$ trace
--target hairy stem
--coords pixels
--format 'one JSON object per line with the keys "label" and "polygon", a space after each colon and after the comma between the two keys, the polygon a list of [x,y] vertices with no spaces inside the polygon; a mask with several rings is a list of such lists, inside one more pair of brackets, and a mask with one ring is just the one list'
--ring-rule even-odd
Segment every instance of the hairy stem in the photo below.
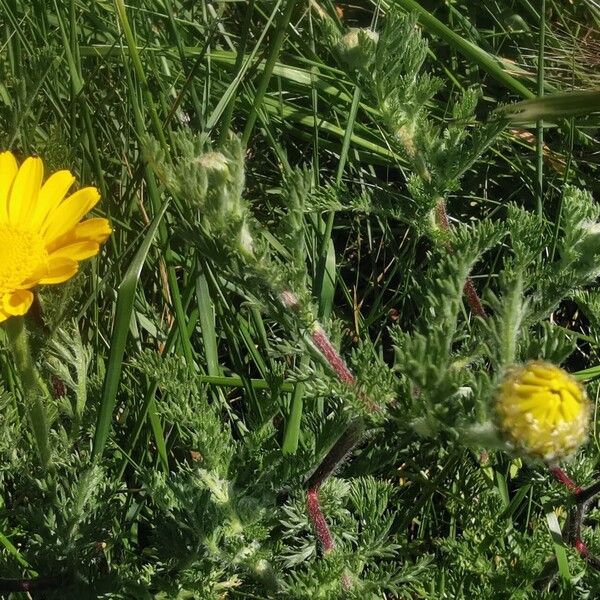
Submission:
{"label": "hairy stem", "polygon": [[563,469],[557,466],[554,466],[549,469],[551,474],[562,484],[571,492],[577,494],[581,492],[582,488],[577,485],[564,471]]}
{"label": "hairy stem", "polygon": [[333,539],[322,510],[318,496],[318,488],[309,488],[307,492],[307,511],[317,537],[325,555],[334,550],[335,546]]}
{"label": "hairy stem", "polygon": [[[324,482],[339,466],[357,444],[364,430],[364,423],[359,419],[350,424],[333,446],[317,468],[307,481],[307,511],[317,537],[325,555],[334,550],[335,545],[321,507],[318,495],[319,489]],[[341,582],[345,590],[351,587],[351,578],[346,574]]]}
{"label": "hairy stem", "polygon": [[327,335],[321,326],[317,323],[314,327],[310,335],[311,340],[340,380],[348,384],[353,385],[356,381],[354,375],[347,366],[345,362],[333,346]]}
{"label": "hairy stem", "polygon": [[600,480],[584,489],[579,486],[558,466],[550,467],[551,474],[573,494],[575,499],[575,506],[572,507],[563,534],[566,542],[574,548],[586,562],[596,569],[600,571],[600,559],[591,553],[581,536],[581,529],[586,515],[591,507],[593,499],[600,491]]}
{"label": "hairy stem", "polygon": [[357,444],[359,442],[364,430],[364,424],[362,420],[357,420],[350,423],[344,432],[338,439],[306,483],[308,489],[318,489],[324,482],[339,466]]}
{"label": "hairy stem", "polygon": [[[330,450],[307,481],[307,491],[306,502],[308,515],[325,556],[336,548],[333,539],[321,507],[318,493],[321,486],[326,480],[338,467],[359,441],[364,430],[364,425],[361,419],[351,423]],[[356,378],[336,349],[320,324],[316,321],[309,330],[310,341],[340,381],[352,386],[356,385]],[[279,299],[283,306],[297,314],[300,312],[300,302],[295,293],[289,290],[285,290],[279,294]],[[351,577],[346,573],[342,579],[342,587],[348,590],[351,586]],[[369,399],[365,397],[365,402],[369,409],[376,411],[380,408]]]}
{"label": "hairy stem", "polygon": [[[320,323],[316,320],[311,327],[309,333],[309,337],[312,344],[338,378],[341,381],[350,385],[354,385],[356,381],[355,377],[333,345]],[[295,293],[289,290],[285,290],[279,294],[279,299],[285,308],[291,310],[297,314],[300,312],[300,302]]]}
{"label": "hairy stem", "polygon": [[[484,318],[487,316],[483,305],[470,276],[468,276],[463,289],[467,302],[473,314]],[[437,222],[440,228],[446,232],[450,230],[450,226],[445,206],[445,202],[443,198],[440,198],[436,205],[435,214]],[[452,249],[448,243],[447,247],[450,252]]]}
{"label": "hairy stem", "polygon": [[[319,498],[319,489],[326,480],[340,465],[360,440],[364,429],[364,422],[360,419],[351,422],[306,482],[307,490],[306,502],[309,519],[325,556],[335,549],[334,541],[322,510]],[[350,386],[355,386],[357,382],[355,376],[335,348],[318,320],[309,329],[309,337],[311,343],[339,380]],[[284,290],[278,294],[279,300],[285,309],[289,310],[298,315],[301,310],[300,301],[296,294],[290,290]],[[352,580],[349,574],[345,573],[342,578],[341,584],[344,591],[352,587]],[[375,412],[381,408],[367,396],[362,397],[368,409]],[[295,415],[295,419],[299,419],[299,415]]]}
{"label": "hairy stem", "polygon": [[584,489],[576,485],[575,495],[576,493],[576,499],[578,503],[582,504],[590,500],[600,493],[600,480],[594,483],[588,487]]}
{"label": "hairy stem", "polygon": [[21,383],[25,406],[29,419],[31,429],[37,448],[42,466],[46,467],[49,463],[50,453],[48,442],[48,421],[44,402],[48,399],[49,394],[35,366],[31,355],[27,333],[22,315],[9,318],[5,325],[5,329],[14,358],[16,370]]}

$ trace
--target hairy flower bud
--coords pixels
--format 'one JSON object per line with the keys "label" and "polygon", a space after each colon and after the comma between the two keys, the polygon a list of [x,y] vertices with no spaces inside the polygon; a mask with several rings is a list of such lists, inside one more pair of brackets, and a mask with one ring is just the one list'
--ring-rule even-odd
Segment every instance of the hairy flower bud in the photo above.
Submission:
{"label": "hairy flower bud", "polygon": [[227,223],[231,216],[240,217],[242,212],[240,199],[237,188],[232,180],[233,176],[230,159],[221,152],[212,151],[199,156],[197,160],[197,167],[204,172],[206,189],[205,193],[207,202],[206,209],[212,218],[216,218],[223,223]]}
{"label": "hairy flower bud", "polygon": [[244,253],[249,256],[254,256],[254,240],[251,232],[246,222],[244,222],[240,228],[239,237],[239,249]]}
{"label": "hairy flower bud", "polygon": [[579,254],[579,258],[575,264],[575,269],[580,275],[589,276],[594,276],[600,274],[600,223],[594,222],[586,222],[582,228],[581,236],[575,247]]}
{"label": "hairy flower bud", "polygon": [[414,139],[414,127],[409,127],[404,125],[395,130],[395,135],[402,145],[404,149],[410,157],[410,158],[414,158],[417,154],[417,150]]}
{"label": "hairy flower bud", "polygon": [[199,156],[198,161],[199,165],[206,170],[207,175],[225,180],[229,172],[227,158],[220,152],[210,152]]}
{"label": "hairy flower bud", "polygon": [[216,194],[220,196],[224,195],[230,177],[230,173],[228,163],[228,159],[221,152],[209,152],[198,157],[197,161],[197,165],[204,173],[206,177],[207,194]]}
{"label": "hairy flower bud", "polygon": [[372,61],[374,48],[378,41],[379,37],[378,33],[366,28],[352,28],[338,41],[338,50],[343,60],[353,69],[364,68]]}
{"label": "hairy flower bud", "polygon": [[551,463],[571,455],[586,440],[590,414],[590,404],[584,389],[572,376],[562,369],[550,363],[542,361],[535,361],[522,365],[513,367],[508,371],[500,385],[495,401],[496,423],[501,434],[511,446],[534,458],[538,458]]}

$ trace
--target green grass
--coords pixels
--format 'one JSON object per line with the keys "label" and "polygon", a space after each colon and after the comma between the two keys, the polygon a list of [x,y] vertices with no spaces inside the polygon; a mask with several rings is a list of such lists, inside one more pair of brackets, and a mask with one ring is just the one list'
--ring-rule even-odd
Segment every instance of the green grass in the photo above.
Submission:
{"label": "green grass", "polygon": [[[39,153],[49,171],[72,169],[81,185],[97,185],[103,198],[96,212],[110,218],[114,232],[103,251],[66,286],[40,289],[44,328],[29,319],[40,369],[50,383],[51,341],[74,324],[92,353],[85,418],[76,432],[63,414],[54,423],[55,467],[41,471],[15,398],[20,394],[9,349],[1,354],[4,379],[0,479],[0,595],[7,579],[51,577],[49,597],[176,598],[389,598],[534,597],[548,588],[553,597],[594,597],[600,587],[599,574],[562,539],[570,499],[542,467],[490,449],[489,454],[459,445],[457,428],[423,439],[410,426],[402,398],[417,399],[419,390],[397,368],[391,325],[413,332],[427,302],[428,275],[446,241],[431,235],[429,214],[418,207],[407,184],[415,166],[386,124],[385,112],[342,61],[332,39],[354,26],[382,28],[391,11],[412,12],[429,45],[424,68],[442,80],[440,90],[426,103],[433,125],[452,125],[458,96],[474,85],[483,91],[468,131],[500,114],[516,114],[445,198],[451,224],[505,222],[510,202],[546,220],[551,240],[531,262],[557,261],[566,183],[598,193],[597,126],[597,96],[571,91],[598,88],[596,57],[600,12],[593,2],[546,1],[541,17],[538,2],[497,0],[482,3],[393,0],[347,4],[252,0],[235,2],[0,0],[0,147],[22,157]],[[304,483],[362,408],[307,349],[303,321],[278,313],[265,286],[252,288],[250,269],[232,275],[232,265],[191,234],[193,198],[172,192],[163,171],[178,165],[178,139],[187,126],[204,145],[223,146],[231,129],[245,143],[245,195],[264,250],[282,274],[298,257],[285,228],[291,207],[285,182],[305,166],[314,187],[330,185],[334,198],[306,208],[299,236],[306,298],[370,394],[369,375],[384,378],[398,399],[380,421],[366,417],[369,434],[322,488],[322,503],[337,549],[323,557],[304,505]],[[573,293],[544,317],[574,349],[563,364],[587,382],[593,403],[598,390],[600,303]],[[454,345],[461,361],[475,369],[488,368],[482,323],[459,301]],[[503,291],[500,274],[510,253],[506,240],[476,257],[471,276],[482,296]],[[581,486],[593,482],[599,456],[595,424],[587,447],[567,469]],[[549,355],[560,356],[540,320],[530,334]],[[600,553],[596,508],[584,530],[590,547]],[[348,575],[372,584],[344,590],[340,582]],[[210,479],[225,464],[232,479]],[[359,201],[368,195],[376,200],[364,211]]]}

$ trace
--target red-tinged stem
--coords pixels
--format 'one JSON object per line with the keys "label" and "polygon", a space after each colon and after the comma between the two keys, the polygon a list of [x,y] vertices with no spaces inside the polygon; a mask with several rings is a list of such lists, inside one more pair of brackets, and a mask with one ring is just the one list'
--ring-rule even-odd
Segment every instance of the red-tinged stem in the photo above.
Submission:
{"label": "red-tinged stem", "polygon": [[348,573],[344,573],[342,576],[342,588],[346,591],[352,588],[353,584],[351,579]]}
{"label": "red-tinged stem", "polygon": [[561,483],[573,494],[578,494],[584,490],[574,482],[564,471],[564,470],[557,466],[549,468],[551,474]]}
{"label": "red-tinged stem", "polygon": [[444,231],[449,232],[450,226],[445,206],[445,201],[440,198],[437,203],[435,208],[436,218],[440,227]]}
{"label": "red-tinged stem", "polygon": [[349,454],[361,438],[364,430],[364,423],[359,419],[350,423],[346,429],[338,439],[313,473],[307,480],[306,485],[308,489],[319,489],[321,486],[334,472]]}
{"label": "red-tinged stem", "polygon": [[282,303],[286,308],[290,309],[295,312],[299,311],[300,305],[299,300],[296,294],[289,290],[285,290],[279,294],[279,298]]}
{"label": "red-tinged stem", "polygon": [[590,554],[589,550],[587,546],[584,541],[579,538],[574,541],[573,546],[578,552],[581,556],[585,558],[589,558]]}
{"label": "red-tinged stem", "polygon": [[[324,555],[334,551],[335,545],[320,504],[318,493],[321,485],[336,469],[359,441],[363,431],[362,421],[355,421],[349,425],[319,465],[307,482],[307,492],[306,501],[308,515],[320,544]],[[332,344],[328,336],[319,323],[315,323],[309,333],[311,341],[339,380],[350,386],[356,386],[356,378]],[[296,294],[289,290],[285,290],[279,294],[279,298],[284,307],[296,313],[300,311],[300,301]],[[366,396],[361,395],[367,407],[374,412],[381,410],[379,406]],[[342,577],[341,584],[343,589],[348,591],[352,586],[352,580],[346,572]]]}
{"label": "red-tinged stem", "polygon": [[318,496],[318,488],[314,487],[307,490],[307,507],[308,513],[316,534],[319,540],[324,554],[327,554],[335,549],[335,544],[321,508]]}
{"label": "red-tinged stem", "polygon": [[356,384],[356,380],[354,375],[347,366],[345,362],[338,353],[331,343],[328,337],[320,325],[316,325],[311,333],[311,339],[331,368],[336,374],[340,380],[350,385]]}
{"label": "red-tinged stem", "polygon": [[[310,337],[313,343],[340,380],[348,384],[353,385],[356,381],[355,377],[337,351],[333,346],[327,335],[319,323],[315,323],[310,333]],[[289,290],[285,290],[279,294],[279,299],[285,307],[297,313],[300,309],[300,303],[296,294]]]}
{"label": "red-tinged stem", "polygon": [[589,564],[597,570],[600,570],[600,559],[596,556],[591,553],[589,549],[585,543],[581,538],[576,538],[572,543],[573,546],[583,559]]}
{"label": "red-tinged stem", "polygon": [[600,570],[600,559],[591,553],[585,542],[581,539],[581,529],[586,515],[592,503],[593,498],[600,492],[600,482],[597,482],[584,489],[576,484],[560,467],[554,466],[549,469],[551,474],[573,494],[575,501],[575,506],[572,507],[563,535],[567,543],[571,545],[587,563],[596,569]]}
{"label": "red-tinged stem", "polygon": [[[352,450],[361,437],[364,427],[362,420],[357,420],[350,423],[345,431],[336,442],[307,481],[307,508],[309,517],[323,550],[324,555],[334,550],[334,542],[322,511],[318,495],[320,487]],[[342,587],[348,590],[351,585],[351,579],[347,574],[342,579]]]}
{"label": "red-tinged stem", "polygon": [[584,489],[577,487],[576,492],[576,499],[578,504],[586,503],[596,496],[600,493],[600,481],[596,481],[596,482]]}
{"label": "red-tinged stem", "polygon": [[[354,375],[348,367],[343,359],[334,347],[326,333],[318,322],[312,326],[310,333],[310,339],[332,370],[342,382],[352,385],[356,384],[356,379]],[[295,312],[300,311],[300,303],[296,294],[289,290],[285,290],[278,295],[280,300],[285,307]]]}
{"label": "red-tinged stem", "polygon": [[[320,325],[316,323],[311,333],[311,340],[325,359],[328,364],[337,376],[339,380],[353,387],[357,382],[354,375],[347,366],[345,362],[334,347],[327,335]],[[374,401],[365,394],[359,391],[357,395],[365,404],[370,411],[374,412],[378,412],[382,409]]]}
{"label": "red-tinged stem", "polygon": [[[477,292],[470,276],[468,276],[463,289],[468,304],[473,314],[484,318],[487,316],[480,298]],[[441,229],[446,232],[450,230],[450,226],[445,206],[445,202],[441,197],[436,204],[435,213],[436,219]],[[447,244],[448,251],[452,251],[450,244]]]}
{"label": "red-tinged stem", "polygon": [[477,292],[470,276],[468,276],[465,283],[463,290],[467,299],[467,302],[471,310],[474,314],[483,318],[486,318],[487,315]]}

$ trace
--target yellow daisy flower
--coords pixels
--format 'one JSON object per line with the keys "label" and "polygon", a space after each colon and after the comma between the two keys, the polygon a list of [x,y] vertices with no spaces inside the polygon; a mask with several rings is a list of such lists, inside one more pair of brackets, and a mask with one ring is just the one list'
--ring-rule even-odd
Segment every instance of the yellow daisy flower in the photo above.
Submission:
{"label": "yellow daisy flower", "polygon": [[548,462],[554,462],[571,454],[586,440],[591,410],[590,403],[582,386],[564,370],[550,363],[542,361],[535,361],[515,367],[508,371],[500,386],[495,403],[496,418],[500,431],[511,445],[535,458],[540,458]]}
{"label": "yellow daisy flower", "polygon": [[76,180],[68,170],[57,171],[43,182],[43,164],[41,158],[29,157],[19,166],[12,152],[0,152],[0,322],[13,316],[26,314],[34,300],[31,288],[38,284],[58,284],[70,279],[78,271],[78,262],[98,254],[100,245],[110,236],[111,230],[108,220],[103,218],[94,218],[80,222],[84,215],[96,205],[100,197],[97,189],[92,187],[83,188],[67,196],[68,191]]}

